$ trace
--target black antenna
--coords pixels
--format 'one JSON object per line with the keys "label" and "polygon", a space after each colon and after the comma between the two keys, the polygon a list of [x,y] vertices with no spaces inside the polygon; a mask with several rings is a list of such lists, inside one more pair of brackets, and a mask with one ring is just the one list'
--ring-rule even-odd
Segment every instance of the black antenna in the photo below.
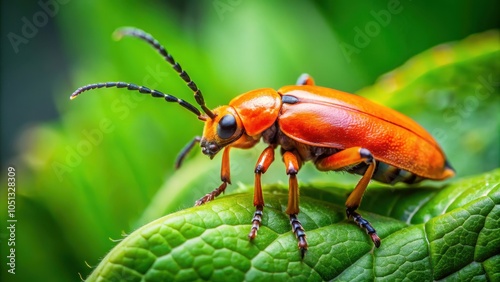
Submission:
{"label": "black antenna", "polygon": [[182,106],[195,114],[200,118],[201,114],[197,108],[191,104],[181,99],[179,99],[174,96],[167,94],[161,92],[156,90],[152,90],[146,87],[124,82],[107,82],[105,83],[101,83],[91,84],[78,88],[70,97],[70,99],[74,99],[83,92],[94,89],[101,88],[109,88],[113,87],[120,88],[127,88],[128,90],[137,91],[144,94],[150,94],[154,97],[164,98],[168,102],[176,102]]}
{"label": "black antenna", "polygon": [[187,84],[187,85],[194,93],[195,100],[205,113],[212,119],[214,119],[216,115],[211,110],[207,108],[201,91],[189,76],[160,43],[154,38],[149,34],[140,29],[129,27],[124,27],[116,30],[113,34],[116,40],[120,40],[124,36],[131,36],[139,38],[144,40],[150,45],[157,50],[160,54],[173,68],[179,75]]}

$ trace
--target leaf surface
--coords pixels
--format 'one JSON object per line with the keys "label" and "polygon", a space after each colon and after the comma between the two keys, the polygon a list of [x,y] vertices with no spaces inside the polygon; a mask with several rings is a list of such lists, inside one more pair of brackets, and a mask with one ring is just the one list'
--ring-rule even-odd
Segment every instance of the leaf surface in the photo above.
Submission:
{"label": "leaf surface", "polygon": [[[287,199],[285,187],[267,187],[265,196],[266,206],[264,210],[263,224],[255,241],[249,241],[247,235],[251,227],[250,223],[254,209],[250,193],[233,194],[219,198],[205,205],[180,211],[158,219],[136,230],[116,246],[103,260],[88,279],[92,281],[111,281],[230,280],[247,281],[270,280],[282,281],[297,280],[400,280],[407,279],[424,281],[446,279],[484,280],[497,278],[500,244],[500,169],[467,179],[459,180],[442,189],[427,189],[417,188],[396,190],[382,187],[368,191],[364,197],[378,199],[377,203],[370,201],[362,207],[362,214],[373,224],[382,240],[382,246],[377,250],[366,234],[351,221],[346,219],[343,206],[329,202],[327,198],[338,198],[345,190],[332,187],[328,190],[321,189],[323,196],[320,201],[306,194],[314,194],[315,189],[308,187],[302,189],[300,219],[306,231],[310,249],[302,261],[285,211]],[[428,193],[426,204],[412,205],[410,201],[392,202],[388,195],[411,197],[411,193]],[[419,220],[413,219],[409,225],[407,213],[377,214],[378,206],[383,206],[387,210],[405,209],[411,214],[421,214]]]}

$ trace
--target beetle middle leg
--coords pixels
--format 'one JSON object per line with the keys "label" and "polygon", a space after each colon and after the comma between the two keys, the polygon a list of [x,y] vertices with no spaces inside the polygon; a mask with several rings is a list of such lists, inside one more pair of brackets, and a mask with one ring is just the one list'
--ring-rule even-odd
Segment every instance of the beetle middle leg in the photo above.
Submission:
{"label": "beetle middle leg", "polygon": [[364,193],[369,182],[374,172],[376,165],[375,159],[368,149],[360,147],[353,147],[341,151],[317,161],[315,165],[318,169],[323,171],[334,170],[338,170],[365,162],[368,166],[364,174],[353,191],[349,196],[346,202],[346,213],[348,218],[352,217],[355,222],[370,235],[370,236],[377,249],[380,245],[380,239],[371,224],[358,213],[356,211],[360,204]]}
{"label": "beetle middle leg", "polygon": [[298,184],[296,175],[300,168],[302,162],[299,156],[290,151],[286,151],[283,155],[283,160],[285,164],[286,168],[286,172],[289,177],[289,192],[288,203],[287,207],[286,212],[289,216],[292,229],[298,241],[298,246],[300,250],[302,259],[307,251],[308,245],[306,238],[305,230],[300,222],[297,218],[297,214],[300,212],[299,205],[299,195]]}
{"label": "beetle middle leg", "polygon": [[230,177],[230,163],[229,152],[231,147],[225,147],[223,152],[221,170],[221,178],[222,184],[217,188],[211,192],[207,194],[195,202],[195,206],[198,206],[210,201],[224,192],[227,186],[227,184],[231,184]]}

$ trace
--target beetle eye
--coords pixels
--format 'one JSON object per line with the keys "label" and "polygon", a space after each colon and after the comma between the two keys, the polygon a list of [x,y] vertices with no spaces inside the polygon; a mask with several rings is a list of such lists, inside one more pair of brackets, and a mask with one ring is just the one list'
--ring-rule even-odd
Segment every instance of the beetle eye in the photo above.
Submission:
{"label": "beetle eye", "polygon": [[234,116],[228,114],[224,116],[223,116],[219,122],[217,130],[217,133],[221,139],[227,139],[229,138],[235,133],[237,125]]}

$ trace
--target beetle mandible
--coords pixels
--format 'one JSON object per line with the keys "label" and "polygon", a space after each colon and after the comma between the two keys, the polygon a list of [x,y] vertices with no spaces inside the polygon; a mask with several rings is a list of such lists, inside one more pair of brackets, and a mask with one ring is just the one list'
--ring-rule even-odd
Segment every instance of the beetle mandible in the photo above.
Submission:
{"label": "beetle mandible", "polygon": [[74,99],[81,93],[92,89],[113,87],[124,88],[164,99],[168,102],[176,102],[194,114],[205,123],[202,137],[195,137],[180,153],[176,161],[176,168],[179,168],[184,158],[198,142],[204,154],[212,158],[222,149],[221,185],[197,201],[195,205],[201,205],[212,200],[223,192],[230,183],[230,148],[249,149],[262,140],[269,145],[260,155],[255,166],[254,203],[255,209],[248,238],[252,240],[256,237],[262,220],[264,201],[261,185],[261,178],[274,160],[276,147],[280,147],[283,160],[289,180],[289,194],[286,212],[289,216],[291,227],[297,239],[300,252],[303,258],[308,248],[305,231],[297,217],[299,213],[299,189],[296,175],[304,162],[311,161],[320,171],[345,171],[363,176],[345,202],[347,217],[353,219],[370,237],[376,247],[380,247],[381,241],[372,225],[356,211],[368,184],[371,179],[390,184],[401,182],[412,184],[426,179],[443,180],[454,175],[454,170],[446,159],[443,151],[431,135],[413,120],[392,109],[376,104],[362,97],[332,89],[316,86],[312,78],[306,74],[299,77],[296,85],[283,87],[278,90],[267,88],[250,91],[234,98],[226,105],[211,110],[206,106],[202,93],[188,75],[159,42],[149,34],[139,29],[127,27],[114,32],[118,39],[124,36],[139,37],[157,50],[187,84],[204,114],[192,104],[168,94],[126,82],[111,82],[91,84],[78,88],[69,98]]}

